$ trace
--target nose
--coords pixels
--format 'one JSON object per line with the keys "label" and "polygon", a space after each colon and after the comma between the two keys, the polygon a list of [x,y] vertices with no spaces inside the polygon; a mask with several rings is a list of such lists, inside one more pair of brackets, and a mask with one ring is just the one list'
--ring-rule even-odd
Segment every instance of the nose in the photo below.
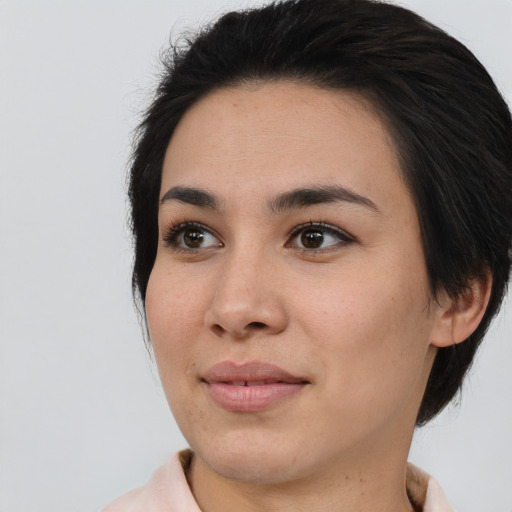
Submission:
{"label": "nose", "polygon": [[280,294],[279,283],[279,270],[269,260],[262,257],[237,255],[226,258],[219,276],[211,303],[205,314],[205,322],[208,329],[218,337],[228,337],[239,340],[244,339],[256,334],[265,334],[269,335],[278,334],[286,328],[288,321],[286,309],[283,298]]}

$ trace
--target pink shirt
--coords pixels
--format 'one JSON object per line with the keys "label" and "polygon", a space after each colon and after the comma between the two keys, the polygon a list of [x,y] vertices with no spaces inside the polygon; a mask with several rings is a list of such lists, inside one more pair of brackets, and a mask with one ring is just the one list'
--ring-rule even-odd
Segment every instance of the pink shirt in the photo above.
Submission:
{"label": "pink shirt", "polygon": [[[173,455],[168,462],[154,473],[147,484],[122,496],[106,507],[100,512],[201,512],[191,492],[186,479],[184,468],[189,465],[192,454],[191,450],[184,450]],[[437,482],[427,474],[412,464],[408,464],[407,471],[407,487],[410,497],[423,512],[453,512],[442,490]]]}

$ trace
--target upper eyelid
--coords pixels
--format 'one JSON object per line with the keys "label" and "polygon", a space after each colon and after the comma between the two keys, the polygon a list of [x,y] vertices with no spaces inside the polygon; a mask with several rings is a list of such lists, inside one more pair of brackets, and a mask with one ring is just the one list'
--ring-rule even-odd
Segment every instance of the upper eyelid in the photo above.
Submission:
{"label": "upper eyelid", "polygon": [[162,232],[161,238],[164,242],[169,244],[175,242],[176,237],[180,234],[180,232],[186,229],[196,228],[209,234],[217,239],[222,243],[221,237],[213,230],[202,223],[195,221],[181,221],[183,222],[173,223],[163,229]]}
{"label": "upper eyelid", "polygon": [[170,224],[165,226],[161,230],[164,234],[171,232],[177,232],[182,229],[189,228],[196,228],[207,232],[217,237],[218,237],[215,231],[207,226],[201,222],[195,221],[183,221],[179,222],[168,223]]}
{"label": "upper eyelid", "polygon": [[355,241],[356,238],[345,230],[339,227],[326,222],[321,222],[310,221],[310,222],[299,225],[292,229],[290,233],[290,237],[294,237],[301,232],[309,228],[313,229],[317,228],[320,230],[324,230]]}

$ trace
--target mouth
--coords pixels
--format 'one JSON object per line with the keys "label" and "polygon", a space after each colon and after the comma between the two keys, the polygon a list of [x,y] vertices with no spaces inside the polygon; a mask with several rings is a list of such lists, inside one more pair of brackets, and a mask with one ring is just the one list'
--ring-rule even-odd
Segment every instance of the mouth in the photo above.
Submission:
{"label": "mouth", "polygon": [[242,381],[232,381],[220,382],[227,385],[238,386],[243,386],[247,387],[256,386],[261,386],[279,383],[283,381],[262,380],[260,381],[240,380]]}
{"label": "mouth", "polygon": [[209,395],[217,405],[226,410],[233,412],[256,412],[265,410],[282,401],[290,398],[300,393],[310,382],[302,377],[296,376],[275,365],[258,362],[239,364],[230,361],[226,361],[213,366],[203,375],[201,379],[207,388]]}

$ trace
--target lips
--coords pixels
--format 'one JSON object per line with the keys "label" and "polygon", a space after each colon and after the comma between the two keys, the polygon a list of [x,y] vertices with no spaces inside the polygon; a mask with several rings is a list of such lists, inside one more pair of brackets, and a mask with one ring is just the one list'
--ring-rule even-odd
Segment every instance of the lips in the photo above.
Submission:
{"label": "lips", "polygon": [[217,405],[229,411],[236,412],[255,412],[262,411],[271,407],[275,404],[298,394],[310,382],[292,374],[275,365],[258,362],[239,364],[230,361],[226,361],[213,366],[203,375],[202,379],[206,386],[210,396]]}

